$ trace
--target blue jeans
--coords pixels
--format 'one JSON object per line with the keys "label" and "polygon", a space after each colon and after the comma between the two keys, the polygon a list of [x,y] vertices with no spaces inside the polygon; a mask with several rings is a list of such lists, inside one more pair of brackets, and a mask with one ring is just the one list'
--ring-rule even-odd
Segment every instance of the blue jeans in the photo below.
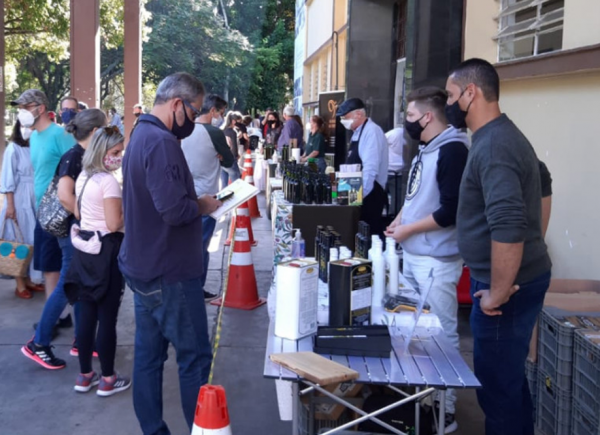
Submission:
{"label": "blue jeans", "polygon": [[167,353],[169,342],[174,345],[179,371],[180,392],[184,416],[191,432],[200,387],[207,383],[212,360],[212,351],[209,339],[206,310],[200,279],[166,284],[161,277],[149,282],[145,282],[125,277],[129,286],[134,292],[134,303],[136,323],[135,348],[133,379],[133,399],[135,412],[144,435],[169,435],[170,431],[163,419],[162,387],[164,363],[168,357]]}
{"label": "blue jeans", "polygon": [[226,188],[230,180],[233,184],[233,182],[241,178],[240,170],[236,160],[231,168],[221,168],[221,189]]}
{"label": "blue jeans", "polygon": [[208,215],[202,217],[203,246],[203,271],[201,277],[200,275],[201,288],[204,289],[207,277],[210,255],[208,251],[209,245],[216,226],[216,220]]}
{"label": "blue jeans", "polygon": [[[39,345],[45,346],[49,346],[52,338],[53,329],[59,319],[61,314],[67,305],[68,301],[64,291],[64,285],[65,277],[70,265],[74,249],[69,236],[62,238],[58,238],[58,243],[61,249],[62,257],[62,262],[59,279],[56,288],[46,302],[43,311],[40,321],[36,330],[34,342]],[[78,304],[75,304],[75,320],[77,324],[78,310]]]}
{"label": "blue jeans", "polygon": [[479,300],[472,295],[479,290],[491,288],[488,284],[471,279],[471,294],[473,301],[471,316],[471,326],[474,338],[474,362],[475,374],[483,386],[477,393],[479,403],[486,416],[485,429],[487,435],[534,435],[533,406],[527,380],[525,374],[525,361],[528,354],[532,331],[543,305],[544,297],[549,286],[551,273],[547,272],[532,281],[520,285],[520,289],[512,296],[508,302],[500,307],[502,316],[487,316],[480,308]]}

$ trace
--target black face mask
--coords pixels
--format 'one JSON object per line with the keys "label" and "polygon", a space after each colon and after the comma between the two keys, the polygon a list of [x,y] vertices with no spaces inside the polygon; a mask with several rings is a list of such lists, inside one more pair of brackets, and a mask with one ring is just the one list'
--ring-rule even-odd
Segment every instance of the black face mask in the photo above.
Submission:
{"label": "black face mask", "polygon": [[453,104],[445,106],[445,114],[449,124],[458,129],[467,128],[466,119],[472,101],[468,104],[466,111],[462,110],[459,105],[459,101],[462,96],[466,90],[466,88],[460,95],[459,97]]}
{"label": "black face mask", "polygon": [[176,114],[174,110],[173,115],[173,125],[170,131],[180,140],[184,139],[190,136],[194,130],[195,125],[194,121],[188,118],[187,113],[184,106],[183,108],[184,114],[184,122],[183,126],[179,126],[176,119]]}
{"label": "black face mask", "polygon": [[137,118],[142,114],[138,112],[137,112],[133,114],[135,115],[134,116]]}
{"label": "black face mask", "polygon": [[410,122],[412,121],[405,120],[404,127],[409,136],[414,140],[419,141],[421,140],[421,135],[424,130],[428,125],[427,123],[424,127],[420,125],[420,121],[422,120],[425,115],[424,115],[416,121]]}

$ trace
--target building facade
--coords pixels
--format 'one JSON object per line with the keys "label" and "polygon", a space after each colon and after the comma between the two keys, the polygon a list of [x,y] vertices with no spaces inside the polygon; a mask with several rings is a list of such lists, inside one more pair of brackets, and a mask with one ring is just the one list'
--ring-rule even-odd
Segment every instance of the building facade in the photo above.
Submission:
{"label": "building facade", "polygon": [[479,57],[494,63],[501,77],[501,108],[511,118],[530,140],[539,158],[546,163],[552,174],[554,191],[551,221],[546,238],[553,262],[553,278],[600,280],[600,232],[597,225],[600,220],[600,204],[595,176],[600,159],[600,128],[598,104],[600,98],[600,0],[467,0],[464,33],[464,58]]}

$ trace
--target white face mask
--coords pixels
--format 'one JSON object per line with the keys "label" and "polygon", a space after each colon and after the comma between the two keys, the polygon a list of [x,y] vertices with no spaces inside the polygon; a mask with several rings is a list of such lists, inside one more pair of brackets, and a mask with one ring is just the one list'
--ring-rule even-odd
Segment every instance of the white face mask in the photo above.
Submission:
{"label": "white face mask", "polygon": [[211,121],[212,126],[217,127],[217,128],[221,126],[222,125],[224,121],[222,117],[223,116],[219,116],[219,118],[212,118]]}
{"label": "white face mask", "polygon": [[341,122],[344,127],[348,130],[351,130],[351,127],[354,122],[354,120],[352,119],[341,119]]}
{"label": "white face mask", "polygon": [[31,128],[21,127],[20,130],[21,130],[21,134],[24,140],[29,140],[29,139],[31,136],[32,132]]}
{"label": "white face mask", "polygon": [[24,109],[20,109],[19,108],[17,117],[23,127],[29,128],[33,126],[36,120],[36,117],[29,111]]}

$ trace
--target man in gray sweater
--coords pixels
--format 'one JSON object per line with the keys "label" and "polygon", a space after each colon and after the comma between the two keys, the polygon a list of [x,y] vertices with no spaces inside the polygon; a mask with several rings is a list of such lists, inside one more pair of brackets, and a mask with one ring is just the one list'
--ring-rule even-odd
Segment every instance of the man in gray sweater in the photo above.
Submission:
{"label": "man in gray sweater", "polygon": [[457,128],[467,127],[473,132],[471,148],[461,183],[457,220],[458,240],[460,254],[471,270],[471,293],[473,300],[471,323],[474,339],[474,359],[475,373],[483,387],[478,393],[478,400],[486,416],[486,435],[533,435],[533,409],[524,367],[532,332],[550,282],[551,263],[543,237],[540,163],[529,141],[508,117],[499,108],[499,77],[493,66],[482,59],[470,59],[459,65],[450,75],[447,81],[448,102],[446,113],[449,122]]}

